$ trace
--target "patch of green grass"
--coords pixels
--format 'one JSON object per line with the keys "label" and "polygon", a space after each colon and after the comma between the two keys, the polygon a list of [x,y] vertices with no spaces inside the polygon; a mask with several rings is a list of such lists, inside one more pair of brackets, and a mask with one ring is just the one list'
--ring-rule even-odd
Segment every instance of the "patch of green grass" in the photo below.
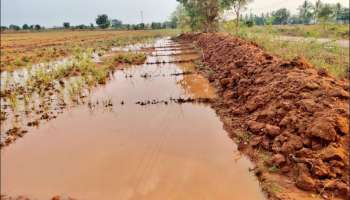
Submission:
{"label": "patch of green grass", "polygon": [[142,53],[126,52],[124,53],[119,53],[115,56],[112,57],[110,61],[113,65],[123,64],[127,64],[131,65],[132,64],[138,65],[139,64],[143,64],[145,61],[147,57],[146,54]]}
{"label": "patch of green grass", "polygon": [[[325,69],[332,75],[340,79],[348,77],[347,73],[349,70],[349,48],[340,47],[335,41],[325,43],[321,43],[315,39],[311,39],[294,41],[283,41],[279,39],[279,35],[277,34],[275,29],[270,26],[265,26],[266,30],[259,32],[255,32],[248,28],[242,28],[238,34],[239,37],[252,41],[256,43],[261,46],[264,50],[270,53],[278,56],[284,59],[289,60],[299,56],[305,57],[309,62],[319,69]],[[229,32],[233,34],[235,32]]]}
{"label": "patch of green grass", "polygon": [[279,171],[279,167],[275,165],[271,166],[268,170],[270,172],[275,173]]}
{"label": "patch of green grass", "polygon": [[[242,24],[241,29],[246,29],[250,32],[258,34],[258,33],[262,34],[271,33],[282,36],[308,37],[317,38],[345,39],[349,39],[349,26],[345,24],[324,23],[326,24],[306,25],[271,25],[259,26],[247,27]],[[231,32],[235,32],[235,24],[231,21],[222,23],[222,29]]]}
{"label": "patch of green grass", "polygon": [[248,143],[252,135],[250,132],[244,131],[237,131],[236,130],[235,135],[240,142],[243,142]]}

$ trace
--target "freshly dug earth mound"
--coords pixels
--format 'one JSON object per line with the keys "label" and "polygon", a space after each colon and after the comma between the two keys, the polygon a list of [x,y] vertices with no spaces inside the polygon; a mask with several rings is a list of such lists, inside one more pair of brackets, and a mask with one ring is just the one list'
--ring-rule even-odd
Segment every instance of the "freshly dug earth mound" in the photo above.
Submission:
{"label": "freshly dug earth mound", "polygon": [[[340,197],[345,199],[349,198],[349,95],[347,82],[338,80],[328,75],[326,71],[317,70],[302,58],[297,58],[291,61],[286,61],[266,53],[256,44],[224,34],[203,34],[182,34],[178,40],[195,42],[203,53],[202,64],[198,67],[217,88],[220,97],[213,106],[225,123],[226,128],[239,143],[239,149],[247,153],[257,164],[256,174],[261,177],[264,173],[290,181],[292,186],[315,194],[319,194],[324,198]],[[270,198],[283,199],[294,199],[276,193]],[[261,151],[266,155],[261,158]],[[271,188],[264,188],[271,192]],[[261,169],[259,163],[263,163]],[[282,188],[286,185],[281,184]]]}

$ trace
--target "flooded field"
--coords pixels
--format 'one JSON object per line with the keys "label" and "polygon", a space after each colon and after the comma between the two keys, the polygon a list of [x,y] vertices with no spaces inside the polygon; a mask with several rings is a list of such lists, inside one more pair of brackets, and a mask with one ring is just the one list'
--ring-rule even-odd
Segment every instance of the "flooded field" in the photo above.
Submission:
{"label": "flooded field", "polygon": [[185,62],[198,58],[193,49],[175,43],[168,39],[163,39],[156,42],[155,51],[147,57],[146,64],[115,71],[107,85],[94,89],[89,99],[89,105],[80,105],[66,111],[53,120],[29,131],[26,135],[1,150],[1,193],[13,197],[23,196],[33,199],[49,199],[55,196],[70,197],[75,199],[126,200],[152,199],[156,200],[217,199],[241,199],[250,200],[265,199],[260,189],[258,181],[248,170],[253,167],[246,157],[241,156],[233,142],[227,135],[220,120],[207,102],[216,97],[214,89],[210,87],[208,81],[195,72],[193,62]]}

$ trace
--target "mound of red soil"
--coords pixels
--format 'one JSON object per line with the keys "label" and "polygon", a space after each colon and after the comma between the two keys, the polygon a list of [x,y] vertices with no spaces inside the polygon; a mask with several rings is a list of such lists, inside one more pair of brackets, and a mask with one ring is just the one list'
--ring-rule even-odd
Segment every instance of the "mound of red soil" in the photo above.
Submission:
{"label": "mound of red soil", "polygon": [[347,82],[338,80],[330,76],[323,70],[317,70],[302,58],[297,58],[291,61],[286,61],[266,53],[255,44],[238,38],[222,34],[201,34],[188,34],[180,36],[179,40],[194,41],[203,51],[203,65],[202,70],[206,70],[209,80],[217,86],[220,98],[214,107],[215,107],[221,117],[232,119],[224,125],[229,126],[231,130],[243,129],[251,134],[245,145],[254,149],[263,149],[271,154],[271,159],[266,162],[266,166],[275,167],[282,174],[294,180],[296,186],[300,189],[344,198],[349,197],[349,95],[348,91],[349,86]]}

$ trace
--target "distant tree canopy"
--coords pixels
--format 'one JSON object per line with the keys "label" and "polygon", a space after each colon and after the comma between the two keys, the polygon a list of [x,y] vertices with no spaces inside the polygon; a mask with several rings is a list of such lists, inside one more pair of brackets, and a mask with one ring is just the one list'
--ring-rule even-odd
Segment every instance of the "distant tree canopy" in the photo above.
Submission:
{"label": "distant tree canopy", "polygon": [[337,15],[336,18],[337,21],[349,22],[350,18],[350,12],[349,8],[342,8]]}
{"label": "distant tree canopy", "polygon": [[23,30],[27,30],[30,29],[29,25],[28,24],[24,24],[22,27]]}
{"label": "distant tree canopy", "polygon": [[322,21],[329,21],[336,18],[336,14],[337,14],[335,11],[335,7],[334,7],[330,4],[324,4],[321,8],[317,16],[317,18],[321,20]]}
{"label": "distant tree canopy", "polygon": [[63,25],[64,28],[66,29],[70,28],[70,23],[68,22],[64,22]]}
{"label": "distant tree canopy", "polygon": [[37,30],[41,30],[43,28],[38,24],[34,26],[34,29]]}
{"label": "distant tree canopy", "polygon": [[152,22],[151,27],[153,29],[160,29],[164,26],[161,25],[163,24],[161,23]]}
{"label": "distant tree canopy", "polygon": [[[218,30],[218,21],[220,12],[233,9],[235,13],[236,17],[236,25],[237,29],[238,29],[242,11],[248,3],[253,0],[176,0],[180,2],[182,7],[178,7],[176,12],[178,16],[178,23],[188,23],[191,30],[193,31],[197,31],[212,32]],[[184,25],[180,25],[181,28]]]}
{"label": "distant tree canopy", "polygon": [[216,31],[218,26],[218,20],[220,4],[219,5],[219,0],[178,0],[176,1],[180,2],[183,7],[188,20],[187,21],[192,31],[201,30],[207,32],[209,32]]}
{"label": "distant tree canopy", "polygon": [[[244,9],[246,8],[247,4],[248,4],[254,0],[221,0],[221,6],[224,10],[225,9],[231,10],[233,7],[234,12],[236,16],[236,30],[238,33],[241,18],[241,14]],[[252,23],[247,23],[250,24]]]}
{"label": "distant tree canopy", "polygon": [[270,14],[268,13],[259,15],[247,16],[244,18],[244,22],[253,21],[255,25],[277,24],[277,25],[282,24],[313,24],[331,22],[345,23],[349,23],[349,8],[342,7],[342,5],[338,3],[336,4],[324,4],[321,0],[317,0],[314,5],[308,1],[304,1],[302,5],[299,6],[297,15],[291,15],[289,9],[280,9],[275,11]]}
{"label": "distant tree canopy", "polygon": [[20,26],[11,24],[9,27],[9,29],[18,31],[19,30],[21,29]]}
{"label": "distant tree canopy", "polygon": [[1,31],[7,30],[9,28],[6,26],[1,26]]}
{"label": "distant tree canopy", "polygon": [[298,9],[299,11],[299,16],[302,20],[304,24],[309,24],[311,21],[313,17],[313,11],[312,13],[313,7],[312,3],[307,0],[305,0],[301,6],[300,5]]}
{"label": "distant tree canopy", "polygon": [[108,17],[108,15],[104,14],[100,15],[99,14],[97,18],[96,19],[96,23],[100,28],[105,29],[109,27],[111,23]]}
{"label": "distant tree canopy", "polygon": [[286,9],[286,8],[282,8],[272,13],[273,21],[272,23],[275,24],[287,24],[288,22],[289,17],[290,19],[290,14],[289,10]]}
{"label": "distant tree canopy", "polygon": [[117,19],[113,19],[111,22],[113,28],[122,28],[123,23],[122,22],[122,21]]}
{"label": "distant tree canopy", "polygon": [[[305,0],[298,8],[298,14],[291,15],[291,12],[287,8],[283,8],[270,13],[265,13],[258,15],[248,15],[243,19],[242,13],[246,8],[246,6],[254,0],[177,0],[180,4],[172,16],[178,27],[183,30],[211,32],[217,30],[220,15],[229,11],[234,11],[236,31],[238,31],[240,26],[245,23],[246,26],[275,24],[309,24],[330,22],[349,23],[349,8],[344,8],[340,3],[334,4],[324,4],[321,0],[317,0],[314,5],[310,0]],[[156,23],[152,26],[155,27]]]}

